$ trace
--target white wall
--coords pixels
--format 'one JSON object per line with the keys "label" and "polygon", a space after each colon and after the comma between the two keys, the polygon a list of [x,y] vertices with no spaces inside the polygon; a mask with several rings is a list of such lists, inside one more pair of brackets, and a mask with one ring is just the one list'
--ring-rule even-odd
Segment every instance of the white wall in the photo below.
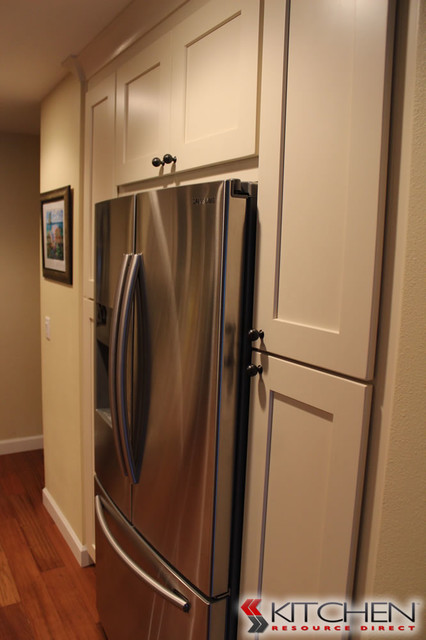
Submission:
{"label": "white wall", "polygon": [[[41,112],[40,175],[40,190],[43,192],[70,185],[73,192],[73,285],[64,285],[41,277],[42,375],[43,424],[45,449],[45,488],[59,509],[61,515],[80,541],[83,537],[82,479],[80,400],[80,307],[81,301],[80,268],[80,204],[81,136],[81,91],[79,82],[72,76],[67,76],[43,102]],[[51,339],[47,341],[43,332],[45,315],[51,318]]]}
{"label": "white wall", "polygon": [[40,221],[39,196],[39,136],[0,133],[0,301],[0,453],[41,446],[42,442],[41,397],[41,375],[39,325],[39,236]]}

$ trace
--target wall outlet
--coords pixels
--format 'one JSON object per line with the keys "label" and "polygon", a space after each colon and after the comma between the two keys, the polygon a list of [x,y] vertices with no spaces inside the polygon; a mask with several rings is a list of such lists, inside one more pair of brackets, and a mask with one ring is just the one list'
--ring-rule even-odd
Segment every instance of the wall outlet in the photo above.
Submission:
{"label": "wall outlet", "polygon": [[44,320],[45,332],[45,338],[48,340],[52,339],[51,338],[51,332],[50,317],[46,316],[45,316]]}

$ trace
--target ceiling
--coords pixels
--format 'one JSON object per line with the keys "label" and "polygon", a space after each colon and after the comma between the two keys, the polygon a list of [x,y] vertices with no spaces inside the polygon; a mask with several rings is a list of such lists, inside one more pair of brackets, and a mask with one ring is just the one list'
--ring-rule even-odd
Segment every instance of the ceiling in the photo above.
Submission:
{"label": "ceiling", "polygon": [[71,55],[77,55],[127,6],[136,2],[127,0],[1,0],[0,13],[0,131],[20,133],[39,133],[40,102],[68,72],[62,63]]}

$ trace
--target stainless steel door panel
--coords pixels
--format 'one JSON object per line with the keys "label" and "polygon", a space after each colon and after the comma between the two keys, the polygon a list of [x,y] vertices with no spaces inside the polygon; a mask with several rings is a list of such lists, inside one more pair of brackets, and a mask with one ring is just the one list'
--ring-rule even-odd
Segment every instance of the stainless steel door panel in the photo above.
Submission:
{"label": "stainless steel door panel", "polygon": [[[227,598],[212,603],[199,596],[168,568],[164,562],[155,554],[129,524],[124,522],[110,505],[105,501],[100,505],[101,516],[105,523],[101,526],[97,512],[96,533],[97,565],[96,570],[97,588],[97,604],[102,624],[109,640],[179,640],[224,640]],[[150,586],[143,577],[146,573],[155,586]],[[156,584],[166,591],[166,596],[157,591]],[[167,595],[169,592],[176,603],[171,602]],[[122,555],[130,559],[129,565],[127,559],[123,561]],[[113,540],[113,547],[108,538]]]}
{"label": "stainless steel door panel", "polygon": [[124,514],[129,518],[131,513],[131,492],[128,478],[123,475],[118,461],[109,410],[97,410],[95,413],[95,457],[96,473],[102,485],[108,493],[111,498]]}
{"label": "stainless steel door panel", "polygon": [[110,334],[114,316],[113,307],[118,285],[122,272],[123,256],[132,252],[134,247],[134,197],[125,197],[110,201],[96,204],[96,303],[95,372],[95,469],[101,483],[125,514],[130,517],[131,498],[129,481],[123,475],[124,466],[120,453],[117,454],[116,444],[119,439],[114,435],[113,426],[114,421],[111,412],[116,404],[111,396],[109,377],[111,362],[110,346],[117,342]]}
{"label": "stainless steel door panel", "polygon": [[[133,523],[160,554],[204,593],[217,595],[227,590],[231,496],[232,492],[234,407],[228,412],[220,407],[219,380],[225,371],[226,386],[221,400],[236,395],[238,318],[227,317],[223,305],[224,232],[226,224],[225,211],[225,182],[220,182],[139,194],[137,201],[136,251],[142,252],[144,259],[152,357],[150,404],[140,482],[133,489]],[[232,293],[238,317],[239,282],[241,267],[241,239],[245,208],[242,200],[238,215],[240,219],[238,237],[232,244],[236,254],[234,269],[238,281]],[[226,416],[223,428],[232,431],[224,438],[218,435],[218,413]],[[216,502],[217,481],[225,497],[219,506]],[[224,535],[222,539],[215,539],[215,527]],[[215,570],[219,563],[222,571]]]}
{"label": "stainless steel door panel", "polygon": [[134,252],[134,196],[126,196],[117,199],[99,203],[95,205],[96,241],[96,263],[95,267],[96,277],[96,301],[112,310],[116,288],[121,268],[123,255]]}

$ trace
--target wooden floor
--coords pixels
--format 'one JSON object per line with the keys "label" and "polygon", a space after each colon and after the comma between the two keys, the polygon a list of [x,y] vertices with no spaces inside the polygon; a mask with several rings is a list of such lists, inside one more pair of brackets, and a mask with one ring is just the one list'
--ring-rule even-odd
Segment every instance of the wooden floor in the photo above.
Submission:
{"label": "wooden floor", "polygon": [[81,569],[49,515],[42,504],[43,474],[43,463],[42,450],[0,456],[0,640],[106,640],[100,625],[95,603],[95,567]]}

